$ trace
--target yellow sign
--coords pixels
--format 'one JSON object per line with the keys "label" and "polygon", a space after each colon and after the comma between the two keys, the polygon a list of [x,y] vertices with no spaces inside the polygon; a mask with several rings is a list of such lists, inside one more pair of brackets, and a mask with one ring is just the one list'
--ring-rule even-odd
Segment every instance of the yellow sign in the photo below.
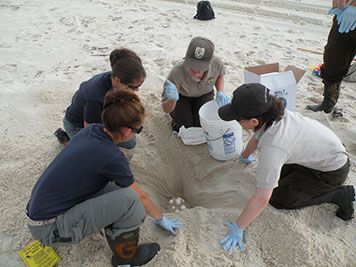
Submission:
{"label": "yellow sign", "polygon": [[18,252],[22,259],[25,263],[27,267],[51,267],[55,266],[60,262],[60,258],[56,252],[54,251],[52,247],[42,245],[38,240],[35,240],[30,243],[24,248]]}

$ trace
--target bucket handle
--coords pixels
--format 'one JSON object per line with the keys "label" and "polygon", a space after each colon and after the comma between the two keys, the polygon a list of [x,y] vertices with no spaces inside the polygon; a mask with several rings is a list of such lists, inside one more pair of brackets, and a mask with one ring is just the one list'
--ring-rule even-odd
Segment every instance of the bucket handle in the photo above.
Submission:
{"label": "bucket handle", "polygon": [[223,135],[217,138],[211,139],[210,139],[206,136],[205,136],[208,142],[209,141],[214,141],[218,140],[223,137],[223,136],[229,132],[230,128],[228,128],[223,134]]}

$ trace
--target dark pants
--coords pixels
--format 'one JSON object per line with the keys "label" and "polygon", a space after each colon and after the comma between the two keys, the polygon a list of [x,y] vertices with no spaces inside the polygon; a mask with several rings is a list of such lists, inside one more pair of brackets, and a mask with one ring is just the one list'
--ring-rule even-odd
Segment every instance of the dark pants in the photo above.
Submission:
{"label": "dark pants", "polygon": [[188,97],[180,95],[175,108],[170,114],[173,120],[172,126],[173,130],[178,132],[181,126],[185,126],[186,128],[193,127],[201,127],[199,117],[199,110],[202,105],[209,101],[214,99],[214,92],[212,91],[207,94],[203,95],[199,97]]}
{"label": "dark pants", "polygon": [[356,52],[356,29],[351,32],[347,33],[338,33],[338,25],[336,20],[334,16],[333,24],[329,34],[327,43],[324,49],[324,62],[321,68],[321,77],[325,85],[329,85],[339,83],[341,82],[343,78],[347,73],[350,65],[355,56]]}
{"label": "dark pants", "polygon": [[344,166],[334,171],[324,172],[312,169],[296,164],[285,164],[282,168],[278,186],[274,189],[270,200],[270,204],[277,209],[295,209],[325,203],[330,203],[333,196],[333,192],[341,186],[346,179],[349,172],[350,165],[348,161]]}

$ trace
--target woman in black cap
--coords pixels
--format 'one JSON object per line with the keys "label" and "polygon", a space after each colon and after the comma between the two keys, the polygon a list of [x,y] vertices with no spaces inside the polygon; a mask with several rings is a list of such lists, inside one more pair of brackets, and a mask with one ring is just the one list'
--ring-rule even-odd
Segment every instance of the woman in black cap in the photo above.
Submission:
{"label": "woman in black cap", "polygon": [[270,95],[269,89],[260,84],[253,83],[242,85],[234,91],[232,103],[219,108],[219,116],[225,121],[237,120],[243,129],[253,131],[254,135],[248,143],[241,156],[245,158],[249,156],[258,148],[260,152],[256,175],[257,189],[253,197],[251,198],[235,223],[228,222],[229,233],[221,242],[225,250],[229,247],[231,252],[237,244],[241,252],[244,248],[243,235],[244,229],[250,225],[262,212],[269,202],[276,209],[295,209],[325,203],[332,203],[338,206],[336,216],[346,221],[352,219],[354,211],[353,204],[355,197],[355,190],[353,186],[342,185],[346,180],[350,166],[347,152],[339,138],[328,128],[315,120],[303,116],[297,112],[292,112],[284,109],[282,102],[274,96]]}

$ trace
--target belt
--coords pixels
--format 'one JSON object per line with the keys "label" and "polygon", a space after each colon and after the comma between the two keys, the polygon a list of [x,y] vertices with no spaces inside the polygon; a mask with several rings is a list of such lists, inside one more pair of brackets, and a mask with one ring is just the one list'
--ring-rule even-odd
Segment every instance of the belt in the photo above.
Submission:
{"label": "belt", "polygon": [[28,217],[27,218],[27,224],[31,226],[41,226],[55,223],[56,222],[56,218],[57,217],[53,218],[46,220],[41,220],[37,221],[33,220]]}

